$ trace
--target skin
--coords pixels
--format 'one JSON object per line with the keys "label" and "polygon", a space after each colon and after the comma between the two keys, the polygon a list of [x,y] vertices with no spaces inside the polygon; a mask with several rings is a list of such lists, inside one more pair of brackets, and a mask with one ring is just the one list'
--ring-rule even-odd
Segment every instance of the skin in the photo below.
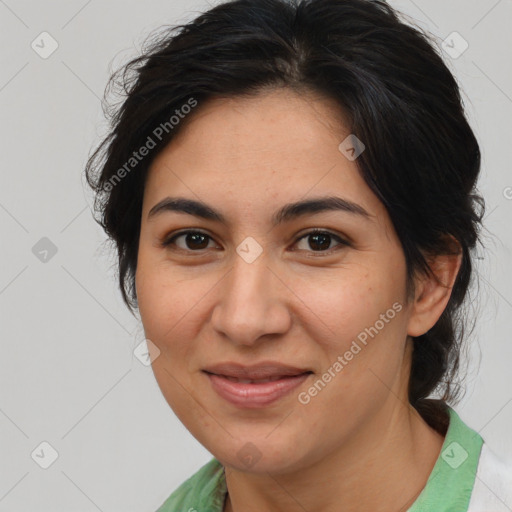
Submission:
{"label": "skin", "polygon": [[[229,512],[282,511],[405,511],[423,488],[441,450],[443,437],[429,426],[408,403],[407,396],[412,339],[432,328],[446,307],[460,264],[460,256],[439,256],[430,263],[444,286],[426,277],[416,278],[415,297],[407,303],[405,291],[406,264],[401,246],[385,208],[357,172],[356,162],[348,160],[337,147],[350,133],[343,124],[343,112],[329,99],[280,89],[264,91],[252,98],[218,99],[202,104],[185,121],[177,137],[157,156],[150,169],[144,193],[136,285],[140,313],[146,336],[158,349],[151,367],[166,401],[193,436],[224,465],[229,495],[224,510]],[[216,394],[202,369],[209,364],[230,361],[251,364],[265,360],[278,361],[315,372],[293,393],[262,409],[239,409]],[[307,198],[336,195],[363,206],[371,215],[370,219],[340,211],[320,212],[272,228],[271,215],[282,205]],[[366,328],[371,326],[397,301],[403,307],[325,387],[305,405],[298,401],[298,393],[308,390]],[[165,212],[148,219],[148,210],[168,195],[205,201],[228,218],[228,225],[178,212]],[[161,241],[184,229],[200,229],[210,237],[195,245],[182,236],[171,247],[161,247]],[[235,250],[250,235],[264,251],[253,263],[247,263]],[[319,250],[305,233],[315,227],[351,241],[349,247],[330,237]],[[262,457],[249,468],[237,454],[250,441]]]}

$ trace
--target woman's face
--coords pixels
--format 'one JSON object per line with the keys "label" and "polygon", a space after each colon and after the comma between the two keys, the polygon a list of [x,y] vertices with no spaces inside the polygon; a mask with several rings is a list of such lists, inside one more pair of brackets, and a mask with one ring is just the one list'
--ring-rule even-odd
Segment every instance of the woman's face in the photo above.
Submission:
{"label": "woman's face", "polygon": [[[406,303],[405,286],[406,269],[403,251],[385,208],[359,175],[348,140],[338,148],[350,133],[335,121],[343,115],[331,101],[311,96],[299,96],[285,89],[249,98],[214,100],[199,106],[184,130],[160,153],[151,166],[145,188],[136,280],[138,303],[146,337],[159,349],[152,351],[154,373],[165,398],[184,425],[223,464],[251,472],[285,472],[307,466],[348,447],[359,431],[383,427],[378,422],[407,399],[408,365],[408,325],[412,311]],[[201,210],[207,217],[170,207],[152,208],[169,198],[201,203]],[[277,215],[288,204],[339,198],[338,208],[286,208],[285,214]],[[356,204],[354,211],[342,207],[342,200]]]}

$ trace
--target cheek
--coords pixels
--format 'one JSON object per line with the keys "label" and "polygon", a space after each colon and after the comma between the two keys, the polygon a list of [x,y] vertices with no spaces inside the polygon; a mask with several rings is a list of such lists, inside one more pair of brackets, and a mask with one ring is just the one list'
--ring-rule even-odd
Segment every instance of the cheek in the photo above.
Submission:
{"label": "cheek", "polygon": [[156,380],[168,404],[184,422],[201,425],[203,421],[192,406],[191,393],[193,389],[190,364],[193,359],[192,354],[196,351],[195,342],[197,338],[194,325],[198,323],[190,321],[191,316],[197,309],[197,296],[189,286],[167,270],[161,268],[161,264],[157,262],[148,263],[144,258],[140,258],[136,276],[137,293],[140,317],[144,328],[145,337],[157,346],[151,366]]}
{"label": "cheek", "polygon": [[303,283],[303,290],[299,293],[307,298],[306,305],[316,314],[316,318],[313,322],[327,334],[326,338],[335,349],[343,349],[344,345],[376,324],[379,331],[390,328],[391,324],[397,324],[393,320],[399,316],[398,311],[405,308],[403,287],[406,285],[400,281],[401,270],[380,269],[376,267],[366,268],[346,268],[341,270],[336,277],[319,281]]}
{"label": "cheek", "polygon": [[334,395],[342,395],[346,393],[353,397],[355,392],[360,396],[367,396],[375,391],[375,386],[383,387],[379,379],[386,383],[391,383],[402,365],[407,326],[405,296],[405,267],[389,260],[371,268],[345,269],[339,275],[339,281],[327,283],[310,290],[312,299],[312,310],[319,312],[316,325],[320,327],[325,324],[329,329],[323,329],[327,334],[323,337],[311,330],[310,335],[322,349],[325,357],[323,361],[325,369],[325,380],[336,382],[333,386],[329,385]]}
{"label": "cheek", "polygon": [[149,265],[142,257],[137,270],[137,291],[139,310],[146,337],[150,339],[159,349],[166,362],[166,367],[184,374],[187,370],[187,363],[194,360],[191,356],[197,348],[198,333],[202,322],[206,321],[205,310],[207,299],[207,295],[215,284],[214,277],[205,275],[203,279],[196,276],[188,276],[165,262],[152,261]]}

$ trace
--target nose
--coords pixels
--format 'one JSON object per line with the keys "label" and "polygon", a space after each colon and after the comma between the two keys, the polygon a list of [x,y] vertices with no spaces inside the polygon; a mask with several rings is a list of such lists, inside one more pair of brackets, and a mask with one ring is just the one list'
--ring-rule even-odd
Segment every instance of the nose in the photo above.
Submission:
{"label": "nose", "polygon": [[283,334],[290,328],[291,318],[287,302],[292,293],[283,282],[284,280],[276,271],[269,267],[267,259],[261,256],[249,264],[240,257],[235,258],[234,267],[223,280],[219,297],[211,318],[212,325],[216,332],[224,336],[234,344],[250,346],[257,344],[273,335]]}

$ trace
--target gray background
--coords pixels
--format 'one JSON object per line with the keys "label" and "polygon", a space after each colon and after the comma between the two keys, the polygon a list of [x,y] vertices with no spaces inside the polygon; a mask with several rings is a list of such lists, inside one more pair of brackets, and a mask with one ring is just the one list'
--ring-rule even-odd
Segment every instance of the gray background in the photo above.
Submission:
{"label": "gray background", "polygon": [[[142,2],[0,0],[1,69],[0,74],[1,139],[0,166],[0,219],[1,241],[0,291],[0,511],[154,511],[176,487],[209,459],[211,455],[181,426],[162,396],[150,369],[134,357],[133,350],[144,338],[141,326],[122,304],[114,271],[115,257],[104,244],[105,236],[91,218],[92,196],[85,187],[83,168],[89,152],[106,130],[99,103],[110,71],[134,55],[149,31],[164,23],[185,22],[209,5],[201,0],[149,0]],[[456,410],[502,456],[512,461],[512,394],[510,324],[512,305],[511,249],[512,187],[511,160],[512,76],[510,65],[512,1],[402,0],[390,2],[442,40],[455,30],[470,44],[459,58],[445,57],[462,86],[468,114],[483,149],[483,166],[480,189],[487,201],[485,245],[478,262],[478,308],[469,311],[479,319],[471,340],[471,366],[466,380],[467,394]],[[49,32],[60,46],[45,60],[30,46],[43,30]],[[52,454],[41,442],[47,441],[59,456],[46,470],[39,466]],[[39,241],[46,236],[58,251],[40,260],[48,241]]]}

